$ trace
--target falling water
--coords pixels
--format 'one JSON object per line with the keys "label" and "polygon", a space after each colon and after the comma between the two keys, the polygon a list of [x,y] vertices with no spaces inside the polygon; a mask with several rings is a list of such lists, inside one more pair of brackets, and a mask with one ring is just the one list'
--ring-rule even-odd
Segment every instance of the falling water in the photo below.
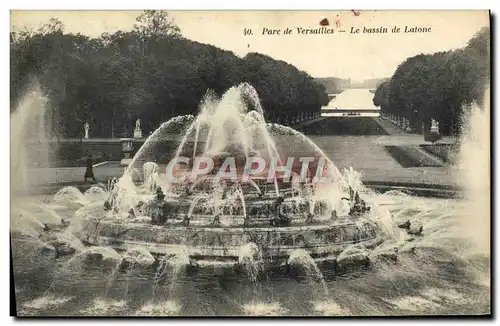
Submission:
{"label": "falling water", "polygon": [[87,200],[88,201],[92,202],[98,200],[102,200],[106,198],[107,197],[107,193],[104,187],[105,186],[92,186],[84,192],[84,196]]}
{"label": "falling water", "polygon": [[[138,247],[136,248],[130,249],[125,252],[117,265],[119,267],[122,263],[126,263],[127,265],[125,273],[126,278],[124,287],[123,296],[127,295],[130,283],[131,276],[135,268],[140,267],[147,267],[152,265],[155,263],[155,259],[152,255],[146,248],[142,247]],[[119,268],[116,268],[110,277],[110,282],[108,282],[108,288],[112,283],[112,277],[116,278],[117,275],[116,272]]]}
{"label": "falling water", "polygon": [[288,259],[287,264],[294,266],[299,266],[303,267],[307,278],[308,283],[313,284],[318,281],[320,282],[323,287],[324,293],[327,298],[329,294],[328,286],[324,278],[322,273],[315,262],[307,251],[303,249],[297,249],[292,251]]}
{"label": "falling water", "polygon": [[[251,85],[245,83],[230,89],[219,99],[210,92],[206,95],[200,106],[200,113],[196,116],[181,116],[173,118],[159,127],[146,141],[134,157],[125,174],[130,175],[134,169],[138,168],[136,162],[142,162],[149,154],[154,152],[153,146],[159,142],[167,140],[176,133],[182,135],[174,157],[178,157],[182,154],[191,152],[194,156],[200,149],[204,152],[198,154],[211,156],[224,155],[234,150],[239,151],[249,160],[250,153],[266,156],[268,160],[275,160],[282,163],[274,138],[289,135],[304,143],[308,150],[313,150],[316,156],[324,160],[326,165],[325,171],[332,177],[332,183],[327,185],[326,192],[318,193],[322,200],[332,201],[331,206],[336,199],[338,193],[346,187],[346,183],[337,167],[331,162],[323,151],[306,136],[288,127],[266,123],[263,116],[263,111],[257,94]],[[133,195],[134,184],[119,185],[128,189],[121,200]],[[276,173],[273,179],[275,196],[279,197],[280,191]],[[128,210],[130,206],[127,201],[128,208],[122,205],[118,208]],[[195,181],[193,187],[197,186]],[[204,147],[200,145],[204,142]]]}
{"label": "falling water", "polygon": [[257,281],[257,278],[262,270],[263,266],[263,259],[262,252],[256,244],[251,242],[241,246],[238,257],[238,264],[243,267],[251,282],[255,285]]}
{"label": "falling water", "polygon": [[355,195],[360,192],[363,188],[362,181],[361,183],[362,178],[360,173],[356,171],[351,167],[347,168],[343,168],[342,173],[347,184],[353,190],[354,194]]}
{"label": "falling water", "polygon": [[154,276],[153,278],[152,289],[152,296],[154,300],[157,292],[160,279],[164,276],[166,269],[168,256],[164,255],[160,260]]}
{"label": "falling water", "polygon": [[77,203],[83,205],[88,204],[89,202],[87,198],[82,194],[78,188],[71,186],[67,186],[58,190],[56,194],[52,197],[52,202],[58,204],[66,204]]}
{"label": "falling water", "polygon": [[310,139],[306,136],[300,132],[290,127],[286,126],[279,125],[271,123],[267,123],[267,128],[269,132],[276,133],[279,135],[291,135],[303,141],[311,148],[322,158],[325,160],[325,167],[327,167],[328,174],[332,179],[332,184],[338,184],[342,186],[346,186],[346,182],[343,177],[340,171],[337,167],[328,157],[321,148],[320,148]]}
{"label": "falling water", "polygon": [[300,176],[293,174],[291,180],[291,185],[293,196],[294,197],[301,197],[303,196],[301,184],[300,180]]}
{"label": "falling water", "polygon": [[200,130],[201,121],[201,117],[197,116],[199,117],[194,118],[195,120],[188,127],[182,139],[181,140],[176,152],[175,156],[176,158],[180,156],[182,150],[184,149],[189,137],[193,130],[197,131],[196,132],[194,147],[194,149],[196,149],[198,145],[199,134]]}
{"label": "falling water", "polygon": [[251,186],[252,184],[252,188],[253,186],[255,190],[260,194],[262,194],[262,191],[257,184],[253,180],[249,179],[248,182]]}
{"label": "falling water", "polygon": [[240,199],[242,207],[243,212],[243,216],[245,220],[247,218],[246,205],[244,195],[242,190],[239,186],[236,192],[238,196]]}
{"label": "falling water", "polygon": [[50,294],[42,296],[30,301],[23,304],[23,309],[24,307],[23,313],[28,314],[31,312],[42,311],[52,307],[60,306],[76,298],[73,296],[58,296]]}
{"label": "falling water", "polygon": [[[39,166],[47,167],[49,160],[49,149],[47,140],[48,138],[49,127],[46,120],[49,100],[42,92],[40,86],[37,84],[28,89],[26,93],[22,98],[14,113],[11,114],[10,122],[11,130],[11,156],[10,160],[11,164],[11,185],[13,193],[22,192],[30,192],[31,185],[38,183],[32,178],[36,178],[38,174],[30,174],[29,169]],[[36,150],[33,150],[31,144],[37,141]]]}
{"label": "falling water", "polygon": [[[195,122],[195,134],[194,145],[195,143],[193,150],[193,159],[196,157],[197,147],[199,136],[200,129],[201,123],[201,121],[198,117]],[[188,134],[187,132],[186,134]],[[182,148],[181,146],[180,148]]]}
{"label": "falling water", "polygon": [[43,227],[46,225],[53,226],[58,226],[62,224],[62,219],[60,215],[52,209],[43,203],[36,203],[24,201],[18,199],[13,201],[13,207],[10,215],[15,218],[11,222],[11,230],[20,230],[24,227],[28,227],[34,223],[35,225]]}
{"label": "falling water", "polygon": [[288,310],[280,305],[279,302],[273,302],[269,303],[260,301],[253,301],[243,305],[242,309],[246,315],[251,316],[282,316],[286,314]]}
{"label": "falling water", "polygon": [[190,220],[194,211],[201,199],[205,200],[209,197],[205,194],[199,194],[195,196],[188,210],[187,214],[187,218]]}
{"label": "falling water", "polygon": [[[78,249],[75,255],[62,264],[61,268],[57,269],[48,287],[44,292],[42,296],[39,300],[45,300],[42,298],[52,298],[55,296],[51,292],[61,287],[61,283],[64,279],[64,276],[71,278],[75,275],[81,275],[85,267],[89,262],[98,257],[100,260],[110,262],[117,267],[112,269],[113,277],[122,260],[120,255],[113,249],[106,247],[96,247],[84,248],[82,244],[77,240],[73,239],[71,235],[67,234],[66,236],[62,235],[58,235],[59,239],[69,238],[66,240],[73,243]],[[106,295],[108,290],[106,286]]]}
{"label": "falling water", "polygon": [[136,168],[136,164],[137,160],[142,159],[147,152],[149,152],[150,147],[160,140],[165,140],[163,139],[165,131],[169,131],[172,127],[186,124],[194,119],[194,116],[190,115],[186,115],[184,116],[178,116],[171,119],[164,123],[149,136],[144,143],[139,149],[133,158],[126,170],[126,174],[131,173],[132,170]]}
{"label": "falling water", "polygon": [[171,300],[167,300],[159,303],[154,302],[150,302],[140,308],[134,315],[141,316],[175,316],[179,314],[181,307],[177,301]]}
{"label": "falling water", "polygon": [[177,285],[177,281],[181,273],[190,263],[190,259],[188,254],[186,248],[181,248],[173,252],[162,257],[159,262],[154,278],[153,283],[152,294],[154,299],[157,292],[160,280],[164,277],[170,282],[168,288],[168,295],[171,296],[175,295],[175,290]]}
{"label": "falling water", "polygon": [[225,151],[229,146],[234,145],[240,146],[247,158],[250,150],[249,142],[249,138],[246,134],[246,128],[243,123],[241,116],[246,114],[247,108],[241,98],[241,90],[238,88],[230,88],[223,96],[221,100],[216,107],[212,114],[211,120],[205,146],[204,153],[217,154]]}
{"label": "falling water", "polygon": [[212,119],[211,115],[220,100],[214,92],[208,91],[202,100],[200,106],[200,112],[193,122],[189,125],[178,147],[176,152],[175,157],[179,157],[180,153],[184,149],[185,145],[193,130],[195,130],[195,141],[194,143],[193,158],[197,150],[200,131],[202,126],[202,122]]}
{"label": "falling water", "polygon": [[[175,157],[179,157],[184,150],[194,131],[193,157],[195,155],[201,140],[206,143],[202,154],[211,155],[218,155],[235,146],[242,150],[248,160],[249,153],[262,149],[266,150],[270,158],[279,159],[279,154],[273,141],[267,130],[260,105],[259,99],[254,89],[248,83],[229,89],[220,100],[215,97],[210,93],[206,95],[200,107],[200,113],[192,123],[187,127],[183,137],[177,149]],[[244,97],[250,101],[255,111],[249,111]],[[279,196],[279,187],[275,177],[274,183],[276,196]],[[262,139],[262,144],[256,144],[254,139]]]}
{"label": "falling water", "polygon": [[468,206],[469,211],[465,214],[468,218],[462,220],[463,230],[473,242],[477,250],[481,253],[490,255],[490,164],[491,160],[490,147],[490,90],[487,88],[484,95],[485,99],[483,108],[474,105],[465,111],[463,130],[460,142],[460,148],[458,158],[458,165],[457,178],[465,191],[465,197],[468,202]]}
{"label": "falling water", "polygon": [[120,211],[128,211],[131,207],[135,207],[140,199],[137,195],[137,190],[130,173],[126,173],[119,179],[114,189],[115,196],[113,205]]}
{"label": "falling water", "polygon": [[85,250],[85,247],[80,240],[73,234],[64,230],[64,231],[56,233],[55,237],[57,241],[59,244],[63,244],[73,249],[75,253],[81,252]]}
{"label": "falling water", "polygon": [[13,207],[11,213],[11,223],[10,227],[12,232],[14,232],[28,236],[33,238],[37,238],[40,234],[44,227],[44,223],[43,223],[33,214],[25,209],[18,207]]}
{"label": "falling water", "polygon": [[114,300],[105,298],[97,297],[92,303],[92,305],[81,311],[82,314],[91,316],[102,315],[113,315],[118,312],[123,311],[127,306],[127,301],[123,300]]}
{"label": "falling water", "polygon": [[158,179],[159,167],[157,163],[153,162],[145,162],[143,166],[143,176],[144,184],[145,188],[152,192],[155,190],[156,186],[156,182]]}
{"label": "falling water", "polygon": [[238,258],[238,266],[242,267],[243,270],[250,281],[250,285],[252,293],[250,299],[247,303],[243,304],[242,308],[245,313],[249,315],[279,315],[287,312],[288,311],[280,306],[279,302],[270,302],[266,300],[263,300],[263,294],[262,283],[258,281],[258,278],[264,270],[264,263],[262,251],[255,242],[250,242],[240,247]]}
{"label": "falling water", "polygon": [[[472,185],[467,192],[467,197],[473,205],[467,205],[472,212],[466,217],[455,200],[446,201],[433,198],[419,198],[394,191],[381,195],[369,194],[385,205],[385,214],[379,214],[378,207],[372,207],[372,217],[388,234],[393,228],[392,217],[401,221],[411,219],[412,224],[423,223],[425,228],[424,234],[403,245],[393,239],[375,250],[352,246],[336,257],[347,262],[355,256],[369,256],[373,263],[369,270],[344,276],[337,274],[329,289],[311,254],[302,249],[294,250],[287,261],[289,265],[301,266],[306,273],[308,284],[303,284],[284,278],[271,282],[265,282],[265,291],[249,303],[239,299],[249,294],[245,286],[235,298],[234,287],[242,286],[240,282],[224,278],[225,293],[215,293],[218,289],[206,293],[205,289],[213,284],[213,279],[187,275],[183,279],[178,278],[190,263],[188,254],[184,252],[166,254],[160,261],[154,277],[152,291],[124,291],[129,301],[112,299],[99,293],[97,298],[91,298],[87,314],[100,312],[110,314],[167,315],[180,313],[179,295],[194,305],[185,309],[224,314],[235,314],[231,304],[218,305],[213,298],[219,294],[230,302],[243,305],[241,312],[253,315],[279,315],[304,311],[311,314],[310,301],[305,299],[309,287],[317,285],[318,298],[313,298],[312,309],[323,314],[376,314],[425,313],[436,312],[437,306],[446,306],[442,313],[461,313],[471,311],[486,312],[489,298],[488,283],[470,281],[469,274],[476,271],[477,265],[486,264],[481,259],[465,264],[460,247],[463,243],[451,230],[455,221],[462,217],[467,228],[474,224],[470,220],[478,218],[477,212],[486,207],[485,188],[484,165],[479,164],[483,160],[471,159],[471,153],[482,153],[489,148],[483,140],[484,125],[488,119],[483,111],[472,108],[470,133],[462,142],[462,170],[473,171],[474,177],[461,173],[465,185]],[[155,261],[146,249],[137,252],[129,251],[122,255],[109,247],[83,248],[72,235],[62,233],[55,236],[57,241],[71,244],[77,248],[74,257],[55,258],[50,255],[58,249],[39,239],[45,221],[60,221],[59,213],[51,211],[52,204],[47,209],[26,205],[14,213],[21,214],[29,227],[19,227],[41,245],[30,251],[23,247],[33,258],[17,260],[15,265],[23,273],[20,280],[36,283],[36,278],[23,277],[25,272],[39,263],[35,258],[44,254],[40,248],[48,249],[51,267],[47,274],[69,273],[69,285],[81,283],[92,287],[96,277],[87,275],[87,268],[96,270],[104,292],[106,281],[115,282],[119,267],[127,260],[130,266],[125,273],[131,285],[136,281],[141,287],[148,274],[139,269],[139,265],[149,266]],[[74,231],[79,220],[91,217],[115,218],[116,223],[126,223],[119,214],[103,211],[102,193],[95,189],[84,195],[76,189],[65,189],[55,196],[54,200],[77,209],[68,230]],[[75,297],[65,297],[46,292],[37,299],[22,300],[25,309],[37,310],[41,313],[51,312],[47,307],[57,305],[57,314],[73,313],[73,308],[89,305],[88,297],[71,287],[72,294],[77,293]],[[257,239],[241,248],[238,258],[252,284],[256,284],[262,253]],[[142,188],[134,185],[131,176],[132,168],[116,188],[117,203],[127,209],[143,196]],[[257,135],[268,136],[288,131],[284,127],[267,125],[265,135],[253,123],[260,120],[260,107],[239,117],[245,128],[255,128]],[[148,145],[140,150],[146,155],[152,144],[161,137],[177,122],[185,127],[194,119],[181,116],[174,123],[163,125],[161,132],[155,133],[155,139],[148,139]],[[341,181],[364,194],[366,190],[358,182],[361,177],[353,170],[345,170]],[[232,203],[244,204],[241,191],[236,191],[221,203],[231,208]],[[202,142],[207,126],[193,124],[196,142]],[[211,199],[220,195],[209,192],[204,201],[190,207],[188,214],[192,214],[196,205],[213,206]],[[480,248],[481,240],[490,240],[478,227],[488,227],[477,222],[478,229],[471,230],[482,238],[475,241]],[[264,138],[261,145],[263,152],[273,154],[274,139],[268,143]],[[60,292],[71,288],[64,284],[53,282],[49,288]],[[258,146],[259,140],[249,136],[247,144],[252,151]],[[311,208],[322,199],[328,197],[323,194],[313,194]],[[164,289],[168,299],[159,293],[159,282],[164,279],[168,282]],[[355,221],[356,227],[362,234],[373,229]],[[397,262],[380,262],[382,256],[397,256]],[[452,242],[457,249],[453,251],[442,245],[444,240]],[[309,145],[308,137],[297,133],[291,133]],[[179,286],[189,284],[190,279],[196,286],[185,286],[181,294]],[[263,293],[271,293],[273,298],[266,302]],[[62,305],[71,300],[76,303],[70,307]],[[411,251],[418,242],[421,250]],[[335,166],[331,164],[333,175],[337,173]],[[209,261],[205,266],[212,266],[216,261]],[[213,139],[218,139],[217,132],[213,132]],[[15,284],[27,293],[23,285]],[[450,241],[446,239],[451,234],[454,238]],[[147,297],[144,305],[144,292]]]}

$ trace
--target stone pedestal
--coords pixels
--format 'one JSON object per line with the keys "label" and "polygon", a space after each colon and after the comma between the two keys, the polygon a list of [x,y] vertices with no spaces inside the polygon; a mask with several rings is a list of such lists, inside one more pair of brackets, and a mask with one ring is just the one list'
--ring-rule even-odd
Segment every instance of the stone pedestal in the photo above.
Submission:
{"label": "stone pedestal", "polygon": [[142,130],[140,129],[134,129],[134,133],[133,137],[137,139],[143,138],[142,137]]}
{"label": "stone pedestal", "polygon": [[439,135],[439,124],[436,120],[432,119],[431,121],[431,125],[430,129],[431,133],[438,133]]}

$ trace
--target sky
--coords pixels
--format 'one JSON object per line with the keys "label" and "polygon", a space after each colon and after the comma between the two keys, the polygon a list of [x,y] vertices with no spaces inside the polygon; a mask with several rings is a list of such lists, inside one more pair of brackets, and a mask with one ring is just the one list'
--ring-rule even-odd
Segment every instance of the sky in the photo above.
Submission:
{"label": "sky", "polygon": [[[464,47],[469,39],[481,28],[489,25],[489,15],[487,11],[361,11],[357,16],[351,11],[169,11],[169,15],[180,28],[184,37],[198,42],[211,44],[233,52],[237,55],[242,56],[249,52],[258,52],[289,63],[307,72],[314,77],[331,77],[350,78],[354,81],[360,81],[364,79],[390,77],[400,63],[409,57],[422,53],[431,53]],[[104,32],[126,31],[131,30],[140,11],[11,11],[11,29],[36,28],[52,18],[58,18],[64,23],[66,33],[79,33],[94,37],[98,36]],[[310,35],[297,34],[297,28],[320,28],[319,22],[325,18],[331,23],[327,28],[334,28],[334,34]],[[413,27],[432,28],[430,33],[404,33],[405,26]],[[363,28],[378,28],[386,27],[389,33],[383,34],[363,33]],[[261,35],[264,28],[281,30],[282,35]],[[252,29],[253,35],[244,35],[243,29]],[[400,33],[390,33],[394,26],[401,28]],[[293,34],[283,35],[285,28],[290,28]],[[360,28],[360,33],[352,34],[351,29]],[[336,28],[336,20],[340,21],[340,27]],[[347,32],[338,33],[339,29]]]}

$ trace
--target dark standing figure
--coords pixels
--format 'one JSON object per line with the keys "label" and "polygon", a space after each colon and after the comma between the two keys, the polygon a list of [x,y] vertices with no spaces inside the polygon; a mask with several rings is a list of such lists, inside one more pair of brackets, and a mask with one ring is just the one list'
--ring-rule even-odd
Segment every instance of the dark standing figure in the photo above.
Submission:
{"label": "dark standing figure", "polygon": [[89,153],[87,157],[85,162],[86,166],[86,171],[84,177],[85,182],[88,180],[86,179],[91,179],[94,181],[96,181],[93,171],[93,162],[91,153]]}

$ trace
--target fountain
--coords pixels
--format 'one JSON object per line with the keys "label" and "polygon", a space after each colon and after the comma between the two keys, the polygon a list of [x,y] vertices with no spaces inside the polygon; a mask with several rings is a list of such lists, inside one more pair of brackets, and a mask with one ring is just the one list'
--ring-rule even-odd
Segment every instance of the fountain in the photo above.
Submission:
{"label": "fountain", "polygon": [[[16,111],[11,116],[11,184],[15,193],[30,193],[32,184],[37,183],[36,176],[28,172],[34,168],[47,166],[49,160],[48,133],[48,127],[46,123],[47,118],[48,98],[44,96],[39,85],[35,84],[34,86],[30,87],[27,93],[21,100]],[[36,143],[36,147],[32,146]]]}
{"label": "fountain", "polygon": [[[461,170],[457,172],[467,190],[467,199],[419,198],[394,189],[380,195],[364,187],[359,173],[351,168],[340,171],[308,137],[288,127],[266,122],[254,89],[245,84],[230,90],[221,98],[209,94],[202,103],[199,115],[175,117],[159,127],[129,161],[125,173],[111,180],[103,187],[94,186],[84,193],[72,186],[64,186],[55,194],[29,194],[39,173],[23,174],[32,167],[32,152],[14,152],[12,165],[19,167],[14,185],[29,191],[14,192],[11,214],[11,238],[16,300],[19,315],[200,315],[372,315],[489,313],[490,308],[489,226],[489,197],[484,195],[489,171],[478,157],[489,153],[488,115],[477,108],[471,111],[471,126],[462,143]],[[12,139],[22,150],[29,131],[46,130],[42,117],[46,109],[46,98],[37,92],[30,92],[12,116]],[[300,161],[290,159],[301,155]]]}
{"label": "fountain", "polygon": [[[360,198],[358,181],[353,173],[344,176],[317,146],[305,136],[290,128],[265,122],[256,91],[247,83],[228,90],[220,99],[209,92],[202,103],[199,115],[195,117],[177,117],[163,124],[146,141],[131,161],[124,175],[114,186],[101,214],[86,217],[81,233],[81,240],[92,245],[110,246],[118,251],[138,247],[146,247],[152,254],[167,255],[183,247],[192,261],[241,263],[241,249],[250,243],[257,248],[267,267],[287,263],[293,251],[302,250],[310,254],[313,260],[332,261],[349,246],[357,243],[372,248],[384,241],[390,234],[379,219],[380,211]],[[172,139],[178,129],[183,130],[178,140],[178,147],[171,153],[163,153],[164,143]],[[144,177],[141,183],[131,181],[132,171],[142,170]],[[155,162],[150,161],[153,156],[157,158]]]}

